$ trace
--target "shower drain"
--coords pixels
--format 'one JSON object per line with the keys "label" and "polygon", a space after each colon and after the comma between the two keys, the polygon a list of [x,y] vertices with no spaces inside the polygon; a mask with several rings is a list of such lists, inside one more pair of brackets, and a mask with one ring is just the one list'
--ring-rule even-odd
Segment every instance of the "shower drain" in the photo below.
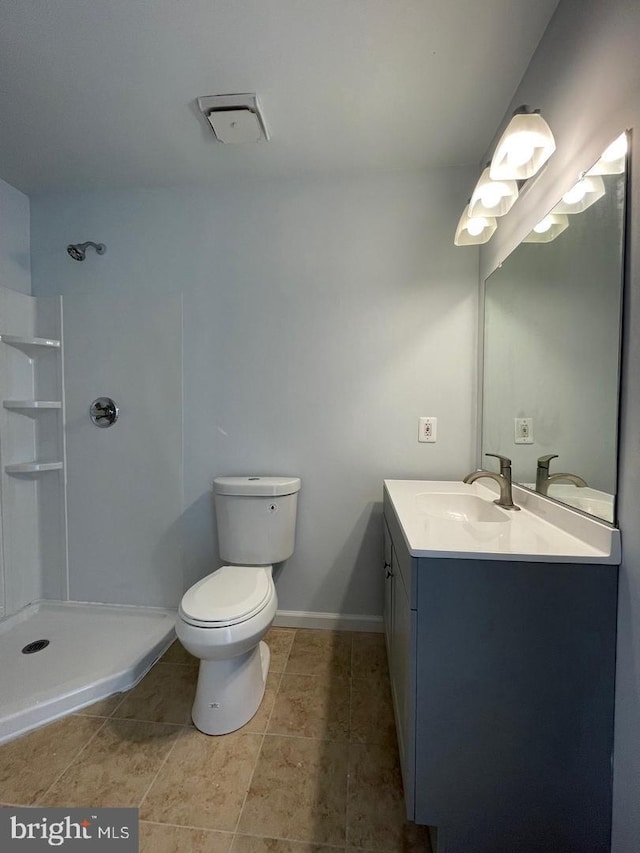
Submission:
{"label": "shower drain", "polygon": [[22,654],[32,654],[41,651],[49,645],[50,641],[46,639],[41,639],[28,643],[22,650]]}

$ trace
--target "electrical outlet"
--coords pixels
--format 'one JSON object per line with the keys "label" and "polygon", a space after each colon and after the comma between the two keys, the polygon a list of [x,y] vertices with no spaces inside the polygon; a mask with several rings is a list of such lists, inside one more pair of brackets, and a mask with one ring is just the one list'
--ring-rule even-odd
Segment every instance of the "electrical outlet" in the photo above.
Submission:
{"label": "electrical outlet", "polygon": [[437,439],[437,417],[421,417],[419,420],[418,442],[434,443]]}
{"label": "electrical outlet", "polygon": [[514,444],[534,444],[533,433],[533,418],[514,418]]}

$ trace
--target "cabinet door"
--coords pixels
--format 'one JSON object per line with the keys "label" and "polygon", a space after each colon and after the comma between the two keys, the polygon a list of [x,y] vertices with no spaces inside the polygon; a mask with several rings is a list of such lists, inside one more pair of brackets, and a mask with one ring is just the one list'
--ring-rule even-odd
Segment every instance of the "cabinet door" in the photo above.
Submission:
{"label": "cabinet door", "polygon": [[391,668],[391,648],[393,605],[392,606],[393,595],[393,570],[392,549],[391,538],[385,522],[384,529],[384,564],[383,568],[384,574],[383,618],[389,665]]}
{"label": "cabinet door", "polygon": [[410,655],[411,613],[408,596],[400,572],[394,572],[393,576],[391,651],[390,671],[396,716],[396,722],[401,759],[406,755],[407,735],[407,721],[409,678]]}

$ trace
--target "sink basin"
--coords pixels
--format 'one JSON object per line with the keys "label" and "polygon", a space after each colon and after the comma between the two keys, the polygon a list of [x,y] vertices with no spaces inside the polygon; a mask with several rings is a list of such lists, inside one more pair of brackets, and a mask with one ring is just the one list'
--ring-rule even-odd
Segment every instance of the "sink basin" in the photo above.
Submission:
{"label": "sink basin", "polygon": [[422,493],[416,495],[417,510],[439,520],[455,521],[471,523],[486,523],[493,524],[510,522],[510,516],[504,511],[500,509],[490,500],[471,494],[459,493]]}
{"label": "sink basin", "polygon": [[[620,537],[617,529],[592,515],[577,512],[567,506],[514,485],[514,503],[521,508],[518,512],[505,511],[494,503],[499,493],[493,481],[465,484],[460,481],[384,480],[385,515],[396,518],[401,535],[412,557],[579,563],[589,562],[615,564],[620,563]],[[574,492],[579,490],[581,499],[589,498],[586,488],[578,490],[571,486]]]}

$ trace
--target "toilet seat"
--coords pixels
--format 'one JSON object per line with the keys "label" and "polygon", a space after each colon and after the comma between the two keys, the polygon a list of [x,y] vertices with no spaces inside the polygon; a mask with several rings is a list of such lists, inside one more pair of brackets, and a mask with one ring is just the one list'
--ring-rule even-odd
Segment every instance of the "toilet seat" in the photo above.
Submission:
{"label": "toilet seat", "polygon": [[198,582],[185,593],[180,604],[179,617],[192,626],[207,628],[222,628],[244,622],[261,612],[267,605],[275,592],[272,578],[267,566],[224,566]]}

